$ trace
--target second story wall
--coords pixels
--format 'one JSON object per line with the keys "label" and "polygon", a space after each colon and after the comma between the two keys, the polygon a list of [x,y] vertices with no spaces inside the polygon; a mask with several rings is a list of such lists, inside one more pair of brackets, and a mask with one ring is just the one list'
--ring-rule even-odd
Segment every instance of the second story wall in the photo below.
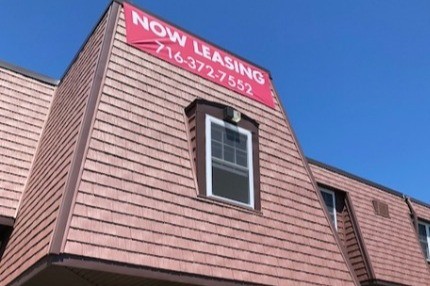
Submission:
{"label": "second story wall", "polygon": [[[352,204],[355,210],[356,218],[363,239],[364,245],[367,250],[374,275],[373,279],[406,285],[417,285],[415,286],[427,285],[430,277],[428,271],[427,266],[424,260],[410,216],[410,212],[408,207],[401,195],[397,195],[378,188],[356,179],[326,168],[314,164],[310,164],[312,172],[317,182],[348,193]],[[388,205],[388,211],[380,215],[375,212],[375,201]]]}
{"label": "second story wall", "polygon": [[49,253],[52,237],[57,221],[60,207],[63,203],[63,197],[69,178],[70,167],[72,163],[89,95],[94,78],[94,72],[97,66],[101,44],[104,36],[106,19],[103,19],[77,56],[64,77],[57,87],[43,133],[39,141],[39,146],[18,212],[14,228],[0,264],[0,285],[6,285]]}
{"label": "second story wall", "polygon": [[14,218],[31,168],[31,165],[46,118],[55,88],[55,86],[3,67],[0,67],[0,181],[0,216]]}
{"label": "second story wall", "polygon": [[[180,271],[189,274],[252,283],[271,285],[354,285],[353,279],[332,232],[290,127],[274,91],[275,110],[199,77],[138,50],[126,44],[124,16],[121,12],[100,101],[78,192],[76,197],[64,252],[93,258],[154,268],[166,271]],[[199,196],[190,144],[185,110],[197,97],[234,107],[258,122],[259,130],[261,210],[251,210]]]}

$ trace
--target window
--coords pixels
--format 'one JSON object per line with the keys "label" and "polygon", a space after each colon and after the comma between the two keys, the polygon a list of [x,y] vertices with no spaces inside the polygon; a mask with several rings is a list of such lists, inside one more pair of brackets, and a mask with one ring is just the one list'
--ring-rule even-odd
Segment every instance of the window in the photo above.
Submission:
{"label": "window", "polygon": [[238,116],[238,111],[231,107],[201,99],[197,99],[185,109],[188,120],[191,151],[196,172],[199,192],[199,196],[242,207],[259,210],[260,206],[259,149],[258,123],[244,114]]}
{"label": "window", "polygon": [[332,224],[334,225],[335,229],[337,229],[337,223],[336,204],[336,198],[335,193],[334,191],[323,188],[321,188],[321,193],[325,204],[328,211],[329,215],[331,219]]}
{"label": "window", "polygon": [[2,257],[11,233],[12,229],[13,228],[7,225],[1,225],[0,223],[0,262]]}
{"label": "window", "polygon": [[419,222],[418,225],[418,231],[419,241],[421,245],[423,252],[427,260],[430,261],[430,252],[429,248],[430,242],[430,224]]}
{"label": "window", "polygon": [[254,203],[253,171],[252,154],[252,133],[249,131],[208,115],[206,116],[206,191],[208,196],[214,197],[254,208]]}

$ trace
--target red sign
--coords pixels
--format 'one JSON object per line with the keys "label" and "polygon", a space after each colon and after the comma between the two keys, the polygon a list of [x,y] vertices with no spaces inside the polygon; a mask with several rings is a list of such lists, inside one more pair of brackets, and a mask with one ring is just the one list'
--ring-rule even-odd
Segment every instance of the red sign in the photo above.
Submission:
{"label": "red sign", "polygon": [[211,81],[262,103],[270,107],[274,108],[274,103],[271,94],[269,78],[268,73],[228,53],[152,16],[132,6],[127,3],[123,3],[125,12],[126,30],[127,43],[139,49],[189,71]]}

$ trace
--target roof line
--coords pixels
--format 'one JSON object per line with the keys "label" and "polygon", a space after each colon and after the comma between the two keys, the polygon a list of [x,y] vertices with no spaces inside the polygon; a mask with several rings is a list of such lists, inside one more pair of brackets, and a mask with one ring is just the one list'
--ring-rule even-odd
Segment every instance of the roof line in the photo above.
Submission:
{"label": "roof line", "polygon": [[256,63],[237,54],[222,47],[217,44],[194,33],[176,24],[171,22],[160,16],[138,5],[129,0],[112,0],[113,2],[117,2],[121,4],[123,3],[127,3],[145,12],[158,19],[163,21],[168,24],[183,31],[190,35],[199,39],[227,53],[232,55],[237,58],[246,62],[254,66],[263,70],[268,73],[270,79],[272,79],[272,76],[270,70]]}
{"label": "roof line", "polygon": [[107,13],[113,2],[119,2],[115,0],[111,0],[106,7],[99,18],[93,26],[92,28],[81,45],[64,71],[60,79],[60,82],[64,79],[67,74],[78,58],[80,54],[92,35],[93,35],[95,31],[104,17],[105,14]]}
{"label": "roof line", "polygon": [[219,49],[236,57],[241,60],[253,65],[256,67],[261,69],[268,73],[270,80],[272,77],[270,70],[255,63],[243,57],[220,46],[216,44],[177,25],[152,12],[149,11],[127,0],[111,0],[108,4],[98,21],[95,24],[87,36],[69,64],[64,71],[60,79],[55,79],[44,75],[0,60],[0,67],[10,70],[42,82],[50,85],[57,86],[62,80],[68,72],[76,60],[83,48],[94,31],[109,8],[112,2],[116,2],[120,4],[125,2],[140,9],[153,16],[193,36],[210,44]]}
{"label": "roof line", "polygon": [[430,204],[414,198],[410,197],[410,196],[395,190],[382,185],[364,178],[358,176],[348,172],[335,167],[331,166],[327,164],[308,157],[306,157],[308,163],[321,167],[328,170],[350,178],[366,184],[372,186],[381,190],[397,196],[400,197],[404,198],[408,198],[413,202],[421,205],[425,207],[430,208]]}
{"label": "roof line", "polygon": [[20,74],[42,82],[50,85],[57,86],[60,81],[56,79],[47,76],[39,73],[37,73],[19,66],[8,63],[4,61],[0,60],[0,67]]}
{"label": "roof line", "polygon": [[350,178],[371,186],[397,196],[403,198],[408,196],[400,192],[382,185],[359,176],[353,174],[335,167],[308,157],[306,157],[308,163],[321,167],[328,170]]}
{"label": "roof line", "polygon": [[427,203],[417,199],[407,196],[413,203],[415,203],[419,204],[428,208],[430,208],[430,204]]}

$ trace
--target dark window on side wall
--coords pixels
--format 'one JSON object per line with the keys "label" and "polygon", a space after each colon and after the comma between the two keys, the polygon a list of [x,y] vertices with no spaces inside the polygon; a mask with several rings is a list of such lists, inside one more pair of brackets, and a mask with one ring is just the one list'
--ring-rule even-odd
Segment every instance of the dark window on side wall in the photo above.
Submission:
{"label": "dark window on side wall", "polygon": [[243,113],[239,122],[234,122],[226,118],[225,111],[228,106],[199,99],[191,104],[186,110],[189,121],[191,141],[196,169],[200,195],[230,203],[254,209],[260,209],[259,182],[258,124]]}
{"label": "dark window on side wall", "polygon": [[430,251],[429,247],[430,243],[430,224],[422,222],[419,222],[418,225],[418,234],[421,247],[425,256],[428,261],[430,261]]}
{"label": "dark window on side wall", "polygon": [[328,189],[322,188],[320,188],[321,194],[323,198],[324,202],[329,214],[332,223],[336,230],[337,230],[337,221],[336,202],[336,195],[334,191]]}
{"label": "dark window on side wall", "polygon": [[3,225],[0,225],[0,262],[2,258],[2,257],[11,233],[12,231],[12,227]]}

